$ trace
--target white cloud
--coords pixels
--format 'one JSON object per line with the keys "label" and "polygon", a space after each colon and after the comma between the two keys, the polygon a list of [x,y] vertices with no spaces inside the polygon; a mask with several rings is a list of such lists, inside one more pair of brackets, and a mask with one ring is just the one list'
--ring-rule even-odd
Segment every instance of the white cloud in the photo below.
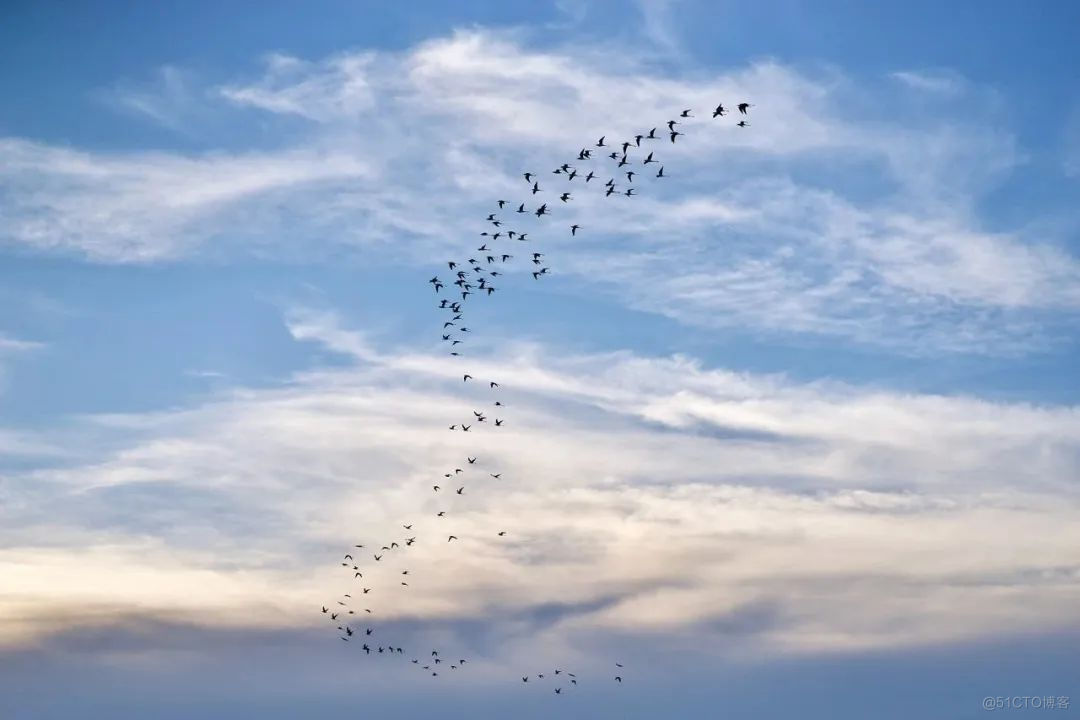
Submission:
{"label": "white cloud", "polygon": [[953,94],[962,90],[966,83],[963,77],[951,71],[910,71],[900,71],[892,73],[891,77],[910,87],[918,90],[944,94]]}
{"label": "white cloud", "polygon": [[[542,171],[548,199],[554,198],[546,169],[602,135],[618,139],[664,120],[684,105],[697,108],[698,118],[684,122],[685,141],[655,145],[670,178],[662,185],[639,176],[642,197],[636,203],[577,196],[554,226],[576,220],[587,230],[577,239],[545,234],[527,217],[531,236],[553,248],[552,268],[591,289],[605,289],[633,307],[708,326],[731,325],[766,333],[805,332],[909,352],[1023,352],[1050,342],[1074,318],[1080,302],[1080,262],[1053,239],[982,227],[977,209],[978,196],[1023,160],[994,103],[947,73],[897,72],[896,80],[937,87],[951,78],[964,113],[927,113],[892,93],[856,84],[836,69],[809,74],[768,60],[713,76],[660,74],[618,47],[526,49],[517,33],[460,32],[397,53],[347,52],[316,61],[270,55],[264,77],[218,88],[231,104],[266,111],[266,120],[304,118],[307,128],[284,149],[239,155],[227,153],[190,157],[153,153],[109,157],[12,140],[0,142],[7,240],[45,249],[75,250],[105,261],[150,261],[208,252],[251,252],[310,258],[343,246],[363,248],[365,260],[430,264],[463,246],[454,230],[466,232],[495,197],[527,202],[520,171]],[[747,130],[706,117],[718,98],[730,105],[746,97],[755,103]]]}
{"label": "white cloud", "polygon": [[[692,635],[724,631],[724,618],[742,607],[773,607],[768,623],[736,631],[749,652],[795,652],[902,645],[999,636],[1003,632],[1041,631],[1074,626],[1080,540],[1073,521],[1080,442],[1080,412],[1074,406],[1037,407],[957,397],[910,395],[832,383],[796,384],[782,377],[708,370],[686,357],[645,358],[626,353],[561,357],[534,346],[470,360],[469,369],[482,383],[465,385],[443,356],[378,351],[327,312],[295,311],[288,322],[295,336],[358,357],[357,367],[305,373],[281,390],[237,390],[188,411],[89,419],[92,434],[110,431],[128,438],[128,447],[84,464],[8,474],[0,509],[8,539],[0,559],[6,583],[0,592],[6,642],[30,642],[43,633],[137,613],[209,624],[305,628],[314,610],[352,585],[336,559],[356,542],[375,546],[415,534],[415,547],[390,553],[391,564],[363,563],[376,617],[421,623],[490,619],[493,633],[557,644],[582,633]],[[498,379],[506,427],[453,433],[445,427],[490,404],[486,378]],[[549,602],[581,606],[550,625],[523,630],[513,614]],[[394,575],[407,566],[417,590],[397,588]],[[466,486],[463,496],[430,490],[437,483]],[[457,465],[467,470],[450,481],[441,477]],[[452,532],[462,539],[448,548],[445,535]]]}
{"label": "white cloud", "polygon": [[267,73],[257,84],[244,86],[223,86],[219,91],[223,97],[236,104],[249,106],[274,113],[291,114],[318,121],[356,117],[373,107],[375,100],[366,76],[376,56],[374,52],[338,55],[319,63],[308,63],[298,58],[277,54],[271,55],[266,59]]}

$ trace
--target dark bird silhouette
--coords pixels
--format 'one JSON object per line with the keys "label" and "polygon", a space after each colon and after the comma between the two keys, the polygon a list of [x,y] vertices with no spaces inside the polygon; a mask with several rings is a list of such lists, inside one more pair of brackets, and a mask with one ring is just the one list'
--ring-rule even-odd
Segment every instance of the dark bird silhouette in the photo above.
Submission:
{"label": "dark bird silhouette", "polygon": [[580,226],[576,224],[570,226],[572,236],[576,236],[576,232],[579,228]]}
{"label": "dark bird silhouette", "polygon": [[568,201],[571,197],[571,195],[569,192],[565,192],[560,196],[560,200],[564,202]]}
{"label": "dark bird silhouette", "polygon": [[615,676],[615,678],[614,679],[620,683],[622,682],[622,680],[621,676]]}
{"label": "dark bird silhouette", "polygon": [[498,200],[497,202],[500,209],[502,209],[504,206],[506,202],[505,200]]}
{"label": "dark bird silhouette", "polygon": [[501,537],[506,535],[506,531],[501,531],[496,534]]}
{"label": "dark bird silhouette", "polygon": [[477,458],[473,457],[467,457],[467,460],[469,464],[473,464],[475,463]]}
{"label": "dark bird silhouette", "polygon": [[468,374],[464,374],[463,378],[463,382],[468,380],[472,378],[472,376]]}
{"label": "dark bird silhouette", "polygon": [[684,134],[673,130],[670,134],[670,139],[672,143],[675,143],[675,138],[680,135]]}
{"label": "dark bird silhouette", "polygon": [[542,204],[535,212],[535,215],[538,217],[548,213],[546,204]]}
{"label": "dark bird silhouette", "polygon": [[625,195],[629,197],[629,196],[633,196],[634,192],[634,188],[630,188],[626,190]]}
{"label": "dark bird silhouette", "polygon": [[595,175],[591,170],[586,176],[585,178],[585,182],[587,183],[596,176]]}
{"label": "dark bird silhouette", "polygon": [[527,173],[524,173],[524,177],[527,182],[532,182],[531,178],[533,177],[533,174],[529,172],[525,172]]}
{"label": "dark bird silhouette", "polygon": [[456,494],[461,495],[463,494],[464,486],[463,486],[457,490],[456,493]]}
{"label": "dark bird silhouette", "polygon": [[516,212],[519,213],[523,213],[527,212],[524,207],[524,203],[521,203],[518,208]]}
{"label": "dark bird silhouette", "polygon": [[653,127],[650,131],[646,137],[646,139],[657,139],[655,134],[657,129],[657,128]]}
{"label": "dark bird silhouette", "polygon": [[635,174],[637,174],[632,171],[627,171],[626,173],[628,180],[628,182],[632,182],[632,179]]}
{"label": "dark bird silhouette", "polygon": [[534,182],[531,192],[535,195],[536,193],[541,192],[541,191],[538,185],[538,182]]}
{"label": "dark bird silhouette", "polygon": [[683,110],[679,117],[687,118],[688,117],[692,117],[694,116],[690,115],[691,110],[690,109],[686,109],[687,110]]}
{"label": "dark bird silhouette", "polygon": [[602,136],[596,144],[597,147],[605,147],[604,140],[607,136]]}
{"label": "dark bird silhouette", "polygon": [[725,110],[722,104],[718,104],[713,112],[712,117],[714,118],[719,116],[723,116],[725,114]]}
{"label": "dark bird silhouette", "polygon": [[657,161],[653,159],[653,154],[655,153],[650,152],[643,162],[644,165],[657,162]]}
{"label": "dark bird silhouette", "polygon": [[745,121],[741,121],[737,123],[737,126],[742,127],[747,127],[751,126]]}
{"label": "dark bird silhouette", "polygon": [[495,419],[495,421],[494,423],[496,427],[501,426],[503,423],[504,422],[500,419]]}
{"label": "dark bird silhouette", "polygon": [[661,178],[665,177],[664,174],[664,168],[662,165],[656,176],[656,177]]}
{"label": "dark bird silhouette", "polygon": [[496,473],[494,474],[490,474],[491,477],[495,479],[499,479],[501,477],[501,473]]}
{"label": "dark bird silhouette", "polygon": [[749,103],[743,102],[736,105],[740,113],[745,115],[748,108],[754,106]]}
{"label": "dark bird silhouette", "polygon": [[328,613],[328,608],[324,606],[322,606],[322,613],[324,614]]}
{"label": "dark bird silhouette", "polygon": [[458,539],[457,536],[451,535],[448,538],[448,542],[449,542],[453,540]]}
{"label": "dark bird silhouette", "polygon": [[375,555],[373,556],[376,561],[380,561],[382,556],[378,555]]}
{"label": "dark bird silhouette", "polygon": [[495,388],[499,387],[498,383],[496,382],[492,381],[489,383],[489,387],[491,388]]}

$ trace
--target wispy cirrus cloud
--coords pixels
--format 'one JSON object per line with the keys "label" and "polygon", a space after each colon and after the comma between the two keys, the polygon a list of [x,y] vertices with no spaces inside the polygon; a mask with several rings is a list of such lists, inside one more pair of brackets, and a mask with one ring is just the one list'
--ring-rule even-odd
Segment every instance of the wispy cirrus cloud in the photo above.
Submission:
{"label": "wispy cirrus cloud", "polygon": [[317,256],[339,247],[362,249],[366,261],[423,263],[461,248],[445,228],[467,228],[494,196],[532,203],[519,173],[552,166],[605,133],[611,139],[633,136],[688,105],[705,114],[718,101],[754,100],[750,129],[705,116],[685,121],[686,141],[653,145],[669,176],[663,184],[641,182],[638,202],[607,201],[579,190],[554,227],[576,221],[588,230],[574,240],[523,220],[534,240],[554,248],[555,269],[591,289],[609,291],[627,305],[694,324],[735,326],[763,333],[804,333],[909,353],[976,352],[1016,354],[1044,347],[1062,333],[1080,308],[1080,263],[1062,244],[1023,230],[985,228],[976,209],[978,197],[1024,159],[998,107],[949,73],[898,72],[895,80],[934,89],[949,80],[957,104],[930,116],[880,87],[860,86],[837,70],[810,72],[765,61],[709,77],[670,77],[640,63],[616,46],[531,48],[515,33],[463,31],[395,53],[341,53],[319,60],[269,55],[263,75],[201,90],[235,108],[261,111],[267,119],[307,123],[302,133],[291,127],[286,147],[258,152],[180,156],[153,152],[112,156],[59,149],[10,138],[0,145],[8,191],[2,202],[13,221],[4,230],[8,241],[52,251],[76,251],[104,261],[155,261],[210,252]]}

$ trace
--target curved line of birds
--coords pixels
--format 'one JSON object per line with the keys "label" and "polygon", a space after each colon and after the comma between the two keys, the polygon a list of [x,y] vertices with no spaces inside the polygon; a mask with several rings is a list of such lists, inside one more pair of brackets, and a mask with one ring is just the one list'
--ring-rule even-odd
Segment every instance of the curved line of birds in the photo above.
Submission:
{"label": "curved line of birds", "polygon": [[[456,348],[471,329],[464,325],[464,304],[471,295],[491,296],[497,289],[488,278],[497,278],[503,274],[490,266],[497,267],[514,259],[515,255],[488,247],[503,238],[508,241],[529,242],[528,233],[504,227],[505,223],[493,211],[484,219],[492,228],[479,233],[485,239],[476,252],[484,254],[483,264],[474,257],[467,258],[468,271],[452,260],[447,263],[461,300],[442,298],[437,307],[451,315],[442,325],[441,341],[448,344],[450,356],[462,356]],[[353,607],[350,603],[366,599],[375,588],[367,586],[358,551],[367,550],[376,564],[394,558],[419,540],[413,533],[414,523],[402,524],[404,537],[377,545],[354,544],[340,562],[360,591],[343,594],[334,607],[322,606],[321,611],[340,633],[340,639],[347,642],[359,637],[361,651],[367,655],[404,656],[404,649],[381,639],[368,623],[357,623],[357,630],[352,625],[359,609],[365,617],[376,614],[370,607]],[[657,126],[620,143],[608,144],[604,135],[594,145],[608,154],[594,157],[592,148],[582,148],[574,161],[578,164],[606,159],[615,165],[615,174],[627,178],[624,190],[612,176],[602,186],[605,197],[637,195],[633,177],[644,173],[621,168],[632,165],[631,152],[648,148],[653,141],[664,139]],[[501,428],[505,419],[493,416],[506,406],[495,398],[490,423],[487,410],[473,410],[471,418],[448,425],[449,431],[468,432],[479,426]],[[567,183],[582,178],[576,187],[586,187],[599,176],[595,167],[586,168],[566,162],[551,172]],[[432,493],[464,496],[467,485],[453,486],[466,472],[466,468],[456,467],[432,485]],[[562,695],[564,687],[578,686],[577,674],[558,668],[549,674],[542,672],[520,677],[528,685],[530,678],[555,680],[554,693]],[[411,658],[410,663],[436,678],[444,661],[437,649],[431,649],[430,654]],[[685,134],[676,128],[682,119],[693,118],[692,109],[686,109],[667,123],[666,137],[672,143]],[[542,252],[531,252],[532,276],[536,281],[550,273]],[[514,214],[533,215],[537,220],[553,215],[546,202],[533,209],[526,209],[526,202],[519,203]],[[655,179],[667,178],[657,150],[648,150],[640,166],[656,165]],[[526,171],[523,175],[530,198],[545,192],[536,173]],[[404,566],[396,568],[399,588],[409,588],[410,570]],[[436,276],[429,280],[436,294],[441,294],[448,284]],[[460,670],[469,662],[465,657],[445,664],[450,671]],[[573,199],[572,190],[557,190],[559,202],[568,203]],[[624,665],[616,661],[613,681],[622,684]],[[729,115],[722,103],[712,111],[712,119]],[[752,104],[743,101],[736,106],[738,113],[745,117]],[[465,466],[471,470],[478,462],[480,457],[467,455]],[[463,383],[480,383],[470,373],[462,373]],[[485,379],[489,391],[499,390],[499,382]],[[570,235],[576,237],[582,226],[575,223],[569,226]],[[448,516],[446,509],[435,512],[435,519],[445,520]],[[447,544],[460,540],[456,534],[446,532]],[[503,472],[487,472],[489,479],[500,480]],[[507,200],[497,200],[498,209],[502,210],[509,204]],[[735,124],[739,127],[750,127],[744,119]],[[502,538],[509,533],[501,529],[495,536]]]}

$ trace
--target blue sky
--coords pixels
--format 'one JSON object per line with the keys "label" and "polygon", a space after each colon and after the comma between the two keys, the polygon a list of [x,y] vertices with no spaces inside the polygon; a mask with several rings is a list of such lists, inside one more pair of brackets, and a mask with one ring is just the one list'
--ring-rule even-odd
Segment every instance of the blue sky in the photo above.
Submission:
{"label": "blue sky", "polygon": [[[663,2],[559,3],[7,3],[0,18],[0,394],[0,707],[15,717],[164,717],[163,697],[179,717],[331,717],[361,701],[384,717],[598,717],[713,717],[718,709],[761,717],[978,717],[984,695],[1074,695],[1080,571],[1076,478],[1080,476],[1080,211],[1080,54],[1072,37],[1080,12],[1072,3]],[[618,139],[663,123],[685,106],[696,110],[679,145],[664,147],[666,182],[641,185],[642,198],[616,204],[582,194],[551,223],[582,225],[577,238],[527,219],[533,246],[519,246],[495,297],[469,307],[468,371],[499,380],[513,414],[503,435],[466,440],[444,429],[480,401],[443,351],[428,278],[471,253],[496,198],[527,200],[520,172],[558,166],[602,135]],[[414,572],[429,589],[386,606],[386,627],[419,646],[452,647],[474,659],[469,679],[437,685],[399,668],[373,667],[327,631],[317,609],[349,588],[336,563],[342,547],[392,536],[404,518],[437,510],[429,485],[468,453],[507,479],[453,505],[460,552],[418,544]],[[571,698],[511,682],[548,666],[573,666],[596,681]],[[709,119],[709,109],[751,101],[750,129]],[[552,276],[533,282],[525,253],[543,250]],[[613,657],[633,668],[632,681],[609,688]],[[513,540],[497,545],[488,536],[510,521]]]}

